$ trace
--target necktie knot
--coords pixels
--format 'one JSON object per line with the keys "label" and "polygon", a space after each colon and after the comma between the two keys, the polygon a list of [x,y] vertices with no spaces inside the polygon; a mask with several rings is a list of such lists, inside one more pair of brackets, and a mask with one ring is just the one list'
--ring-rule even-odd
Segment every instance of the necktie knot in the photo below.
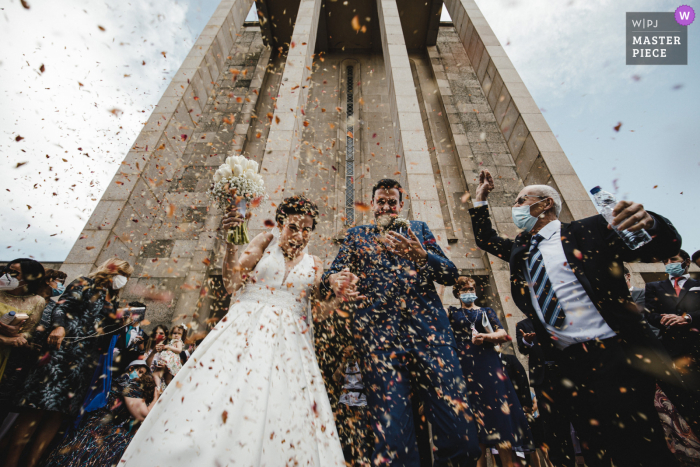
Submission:
{"label": "necktie knot", "polygon": [[531,251],[537,248],[540,241],[544,239],[544,237],[539,234],[537,234],[532,236],[531,241],[530,251]]}

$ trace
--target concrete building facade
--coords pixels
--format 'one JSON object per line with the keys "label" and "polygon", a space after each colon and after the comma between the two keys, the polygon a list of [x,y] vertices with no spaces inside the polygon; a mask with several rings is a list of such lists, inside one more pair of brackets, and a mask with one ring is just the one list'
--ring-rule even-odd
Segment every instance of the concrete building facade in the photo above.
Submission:
{"label": "concrete building facade", "polygon": [[[89,272],[112,255],[129,261],[137,269],[122,296],[147,302],[150,323],[188,323],[198,331],[225,313],[229,303],[220,282],[224,232],[219,230],[221,214],[207,197],[213,173],[228,155],[241,154],[259,162],[269,197],[250,221],[251,234],[260,233],[283,197],[303,193],[318,203],[322,214],[309,248],[329,265],[348,226],[370,222],[369,204],[372,185],[381,178],[398,178],[408,194],[406,217],[427,222],[441,245],[463,274],[474,276],[512,335],[522,315],[511,298],[508,265],[477,249],[468,212],[481,169],[488,168],[497,180],[489,208],[499,233],[512,237],[517,234],[509,209],[524,184],[549,184],[561,193],[564,205],[561,217],[565,222],[597,213],[560,144],[474,0],[372,0],[349,2],[322,0],[256,1],[260,23],[243,22],[254,0],[222,0],[131,148],[62,267],[70,279]],[[634,272],[660,273],[651,265],[631,265]],[[438,21],[445,7],[453,20],[449,25]],[[446,304],[457,304],[448,288],[443,295]]]}

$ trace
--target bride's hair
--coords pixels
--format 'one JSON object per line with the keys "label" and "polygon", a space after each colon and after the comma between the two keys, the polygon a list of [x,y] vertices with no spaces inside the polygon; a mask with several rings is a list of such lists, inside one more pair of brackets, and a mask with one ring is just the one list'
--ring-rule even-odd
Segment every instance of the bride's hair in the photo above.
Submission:
{"label": "bride's hair", "polygon": [[275,218],[278,223],[283,225],[290,215],[298,214],[302,214],[311,216],[313,220],[312,230],[314,230],[317,224],[317,220],[319,213],[317,205],[303,195],[295,195],[285,199],[277,208]]}

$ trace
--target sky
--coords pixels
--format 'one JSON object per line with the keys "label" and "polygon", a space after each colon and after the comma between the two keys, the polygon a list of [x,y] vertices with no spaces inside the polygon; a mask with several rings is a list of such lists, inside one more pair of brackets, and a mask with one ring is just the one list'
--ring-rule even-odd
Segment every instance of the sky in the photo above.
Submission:
{"label": "sky", "polygon": [[[44,261],[62,261],[70,250],[124,156],[217,5],[215,0],[92,1],[82,0],[8,0],[0,5],[0,83],[0,186],[4,193],[0,207],[0,261],[26,255]],[[699,21],[689,27],[689,66],[625,66],[625,11],[673,11],[679,4],[658,0],[620,1],[604,0],[476,0],[549,123],[586,188],[599,185],[623,198],[641,202],[649,209],[669,217],[684,237],[684,248],[691,252],[700,249],[700,219],[692,207],[700,192],[700,159],[693,125],[698,119],[700,60]],[[698,11],[698,0],[687,2]],[[620,132],[613,130],[621,122]]]}

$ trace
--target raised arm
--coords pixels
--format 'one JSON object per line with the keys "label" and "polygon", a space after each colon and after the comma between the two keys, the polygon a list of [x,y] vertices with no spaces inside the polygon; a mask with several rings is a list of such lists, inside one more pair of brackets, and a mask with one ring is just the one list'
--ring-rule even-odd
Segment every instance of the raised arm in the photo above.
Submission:
{"label": "raised arm", "polygon": [[629,249],[622,240],[610,227],[602,215],[597,216],[598,227],[601,233],[615,253],[623,262],[641,262],[650,263],[664,260],[678,254],[682,244],[682,238],[670,221],[661,215],[645,210],[641,204],[628,201],[619,201],[612,213],[616,215],[614,221],[617,227],[623,230],[636,231],[645,228],[652,237],[652,241],[634,250]]}
{"label": "raised arm", "polygon": [[480,172],[480,182],[477,188],[477,192],[474,202],[475,206],[469,210],[475,235],[477,246],[481,249],[496,256],[505,261],[509,261],[513,244],[512,240],[500,237],[493,227],[489,215],[487,203],[487,199],[490,193],[495,187],[493,179],[488,170],[485,169]]}
{"label": "raised arm", "polygon": [[227,293],[232,294],[241,288],[247,279],[249,274],[255,267],[262,257],[265,250],[272,240],[273,236],[271,232],[264,232],[257,235],[238,258],[238,246],[233,244],[227,243],[222,270],[223,281]]}

